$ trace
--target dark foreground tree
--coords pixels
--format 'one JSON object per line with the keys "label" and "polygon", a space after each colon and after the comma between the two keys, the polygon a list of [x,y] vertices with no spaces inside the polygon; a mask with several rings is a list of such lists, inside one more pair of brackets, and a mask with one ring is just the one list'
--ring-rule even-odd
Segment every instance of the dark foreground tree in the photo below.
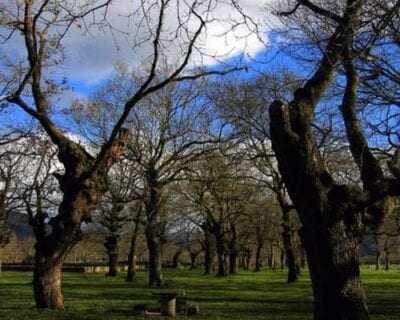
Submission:
{"label": "dark foreground tree", "polygon": [[[369,318],[365,295],[361,282],[358,258],[358,252],[361,236],[366,228],[376,228],[387,213],[391,211],[393,203],[391,196],[398,194],[400,189],[399,178],[400,151],[396,152],[390,163],[392,177],[386,178],[376,159],[371,151],[357,118],[356,109],[356,98],[359,78],[352,61],[354,54],[351,46],[361,21],[361,12],[364,1],[348,0],[344,4],[342,13],[331,12],[308,1],[298,1],[294,12],[305,5],[309,11],[337,24],[329,38],[317,69],[303,87],[296,90],[292,101],[287,104],[280,101],[273,102],[270,109],[272,145],[278,160],[279,168],[290,196],[299,214],[303,226],[300,235],[307,254],[314,294],[314,320],[364,320]],[[362,183],[362,189],[341,184],[335,182],[320,153],[312,127],[316,106],[332,81],[338,65],[342,60],[346,75],[346,85],[340,109],[342,113],[351,152],[360,172]]]}

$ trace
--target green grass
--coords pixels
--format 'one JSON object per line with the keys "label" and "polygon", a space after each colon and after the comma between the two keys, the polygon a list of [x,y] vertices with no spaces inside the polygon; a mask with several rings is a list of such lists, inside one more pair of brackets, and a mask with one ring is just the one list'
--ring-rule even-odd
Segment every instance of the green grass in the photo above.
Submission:
{"label": "green grass", "polygon": [[[303,275],[298,283],[290,285],[285,284],[285,272],[265,270],[260,273],[246,272],[224,278],[217,278],[213,276],[202,276],[201,271],[173,270],[166,270],[164,274],[170,289],[185,292],[189,301],[200,305],[201,314],[190,319],[263,319],[308,320],[312,318],[312,295],[308,275]],[[147,276],[146,272],[140,272],[138,282],[134,284],[126,283],[122,277],[110,278],[100,274],[77,274],[67,273],[63,275],[63,290],[66,302],[66,310],[60,311],[45,310],[40,312],[34,308],[31,283],[31,274],[20,272],[4,272],[0,279],[0,319],[13,320],[31,319],[42,320],[84,320],[114,320],[133,319],[132,309],[135,304],[157,305],[156,299],[150,293],[154,290],[146,285]],[[399,296],[400,288],[400,271],[381,271],[363,270],[363,280],[367,293],[372,319],[398,320],[400,312]],[[185,316],[180,316],[176,319],[189,319]]]}

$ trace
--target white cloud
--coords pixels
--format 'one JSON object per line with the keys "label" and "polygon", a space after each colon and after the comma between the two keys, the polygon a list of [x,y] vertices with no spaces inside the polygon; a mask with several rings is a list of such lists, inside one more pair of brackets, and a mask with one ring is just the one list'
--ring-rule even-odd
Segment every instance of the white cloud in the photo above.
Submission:
{"label": "white cloud", "polygon": [[[83,23],[72,26],[69,32],[64,38],[62,43],[65,49],[65,61],[61,64],[55,66],[55,75],[61,78],[65,76],[72,84],[80,83],[83,88],[91,87],[109,75],[112,71],[116,62],[121,61],[133,67],[143,68],[152,56],[152,42],[148,41],[139,46],[134,46],[137,41],[134,36],[138,24],[143,23],[141,13],[131,14],[128,20],[127,15],[135,11],[139,3],[149,4],[160,2],[157,0],[114,0],[107,14],[107,19],[115,29],[112,34],[108,28],[91,27],[89,35]],[[231,0],[212,0],[216,4],[208,14],[204,7],[197,10],[207,19],[214,20],[206,26],[195,51],[193,53],[190,66],[202,64],[213,65],[220,61],[226,60],[242,53],[253,56],[263,49],[264,45],[254,33],[244,24],[238,24],[233,28],[234,21],[242,21],[242,16],[229,4]],[[171,5],[166,14],[163,33],[163,53],[169,63],[179,62],[186,49],[187,35],[183,32],[176,35],[176,29],[179,24],[177,17],[177,4],[179,4],[179,13],[183,16],[188,13],[187,6],[195,0],[170,0]],[[260,30],[264,32],[268,31],[263,22],[268,13],[264,10],[265,2],[270,0],[261,1],[255,0],[238,0],[239,4],[243,10],[257,22]],[[26,55],[23,40],[19,33],[14,33],[13,37],[8,41],[6,46],[0,47],[0,54],[4,54],[19,60],[26,61]],[[200,22],[192,14],[187,20],[183,21],[189,27],[185,30],[194,33]],[[150,16],[149,25],[157,22],[157,11],[152,7]],[[65,5],[73,3],[84,3],[88,0],[65,0]],[[141,29],[136,36],[140,38],[146,36],[145,30]],[[197,3],[207,2],[207,0],[198,0]],[[89,0],[95,4],[101,1]],[[18,18],[22,19],[23,10]]]}
{"label": "white cloud", "polygon": [[[114,32],[114,37],[107,31],[91,30],[93,36],[82,35],[82,30],[77,27],[66,37],[64,42],[67,52],[67,58],[64,70],[69,79],[82,82],[90,85],[107,76],[113,69],[113,64],[117,61],[123,61],[129,65],[136,67],[143,66],[145,60],[149,58],[152,53],[151,42],[142,45],[134,48],[132,31],[139,20],[139,16],[131,16],[129,21],[123,16],[134,10],[133,1],[117,1],[110,9],[108,17],[112,25],[120,30],[132,32],[127,38],[123,33]],[[238,21],[242,19],[239,13],[222,1],[217,1],[218,5],[214,8],[208,18],[214,18],[214,21],[208,24],[198,46],[205,55],[201,55],[197,50],[193,56],[192,65],[202,63],[209,65],[216,64],[216,55],[219,60],[225,60],[242,53],[253,56],[265,47],[256,34],[252,33],[247,26],[242,24],[232,28],[233,21]],[[264,2],[255,0],[241,0],[240,5],[246,13],[259,23],[261,31],[266,31],[262,23],[265,18]],[[171,8],[168,12],[166,19],[164,37],[171,37],[177,26],[176,8]],[[170,62],[176,60],[183,46],[184,38],[177,38],[165,48]],[[199,22],[195,19],[189,23],[189,27],[193,33]]]}

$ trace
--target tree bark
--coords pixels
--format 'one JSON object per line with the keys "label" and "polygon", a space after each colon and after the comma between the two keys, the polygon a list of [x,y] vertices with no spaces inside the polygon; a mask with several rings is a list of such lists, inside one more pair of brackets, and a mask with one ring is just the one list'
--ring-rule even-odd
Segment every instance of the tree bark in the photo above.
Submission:
{"label": "tree bark", "polygon": [[375,270],[378,270],[376,271],[380,270],[380,266],[381,252],[379,249],[376,249],[375,258]]}
{"label": "tree bark", "polygon": [[158,229],[151,226],[147,226],[145,232],[148,246],[149,256],[149,285],[153,287],[160,287],[165,285],[162,274],[162,263],[161,244],[161,240],[159,234]]}
{"label": "tree bark", "polygon": [[64,298],[61,289],[61,274],[64,258],[77,242],[81,241],[82,235],[80,227],[81,220],[78,219],[66,222],[64,220],[65,214],[71,214],[72,217],[83,217],[89,209],[87,204],[82,197],[82,192],[71,194],[65,194],[59,209],[59,215],[51,219],[46,224],[44,213],[39,209],[37,213],[30,221],[34,231],[36,240],[35,249],[35,262],[33,278],[33,288],[35,300],[37,308],[64,309]]}
{"label": "tree bark", "polygon": [[204,228],[203,227],[204,233],[204,240],[203,244],[204,256],[204,274],[206,275],[211,274],[212,270],[213,258],[213,254],[212,243],[213,243],[212,239],[213,235],[208,230],[204,230]]}
{"label": "tree bark", "polygon": [[261,254],[263,246],[262,243],[258,242],[257,241],[256,252],[255,261],[255,265],[254,272],[258,272],[261,271],[262,263],[261,258]]}
{"label": "tree bark", "polygon": [[225,265],[225,240],[223,236],[219,230],[217,230],[215,236],[216,240],[216,244],[218,263],[218,267],[217,276],[225,276],[227,275]]}
{"label": "tree bark", "polygon": [[232,223],[230,223],[230,237],[228,251],[229,249],[229,273],[232,274],[236,274],[237,272],[237,260],[239,253],[239,252],[237,248],[237,237],[236,226]]}
{"label": "tree bark", "polygon": [[106,276],[116,277],[118,272],[117,269],[119,254],[119,246],[118,244],[119,240],[119,236],[115,235],[109,235],[111,236],[107,236],[104,245],[106,247],[108,256],[108,262],[109,270],[106,274]]}
{"label": "tree bark", "polygon": [[342,222],[337,222],[326,228],[318,228],[318,230],[311,230],[307,228],[302,228],[302,240],[307,251],[308,263],[312,280],[315,300],[314,303],[314,319],[342,319],[346,320],[349,319],[360,320],[369,319],[364,291],[361,283],[358,256],[360,240],[348,235],[345,227]]}
{"label": "tree bark", "polygon": [[298,266],[293,244],[293,232],[291,227],[290,218],[290,212],[287,212],[287,210],[283,210],[283,222],[282,224],[283,230],[282,234],[284,249],[286,257],[288,272],[287,283],[293,283],[298,281],[298,274],[299,266]]}
{"label": "tree bark", "polygon": [[69,140],[58,132],[59,161],[64,164],[65,170],[64,175],[56,175],[63,194],[63,198],[58,211],[58,215],[49,219],[41,205],[41,196],[39,188],[36,188],[36,215],[28,203],[27,209],[36,240],[35,249],[35,262],[33,288],[37,308],[49,308],[60,309],[64,308],[64,301],[61,289],[61,273],[63,261],[67,254],[82,237],[81,225],[82,221],[91,221],[92,208],[97,204],[107,188],[107,173],[110,166],[121,154],[129,135],[128,131],[123,131],[117,140],[113,142],[108,150],[104,150],[102,161],[100,161],[94,166],[94,159],[79,145]]}
{"label": "tree bark", "polygon": [[390,269],[390,250],[385,250],[385,271],[389,271]]}
{"label": "tree bark", "polygon": [[136,280],[137,256],[136,258],[136,254],[137,248],[138,228],[138,223],[135,224],[135,229],[132,235],[130,244],[130,248],[128,256],[128,268],[127,272],[126,281],[131,282],[135,282]]}
{"label": "tree bark", "polygon": [[[298,124],[302,130],[302,137],[294,139],[291,133],[283,133],[288,127],[284,124],[272,121],[271,128],[273,147],[277,155],[280,169],[291,198],[300,216],[303,225],[301,239],[306,251],[314,293],[314,320],[364,320],[369,319],[365,295],[362,287],[359,273],[358,256],[359,238],[348,230],[353,230],[352,224],[357,222],[357,220],[344,221],[342,217],[357,216],[354,212],[348,212],[348,205],[343,195],[342,186],[332,187],[330,177],[317,150],[315,141],[310,128],[304,128],[304,124]],[[271,118],[274,119],[276,115],[273,111]],[[346,208],[346,214],[340,212]],[[286,116],[286,111],[281,115]]]}
{"label": "tree bark", "polygon": [[37,253],[35,259],[35,263],[33,281],[34,295],[36,303],[36,307],[40,309],[48,308],[55,309],[64,309],[64,298],[61,289],[61,282],[62,260],[59,258],[55,260],[50,259],[47,257]]}
{"label": "tree bark", "polygon": [[229,256],[229,273],[232,274],[236,274],[238,269],[237,265],[237,261],[238,253],[237,251],[230,251]]}
{"label": "tree bark", "polygon": [[149,258],[149,285],[155,287],[160,287],[165,285],[162,273],[162,248],[164,236],[164,232],[160,214],[161,191],[162,187],[158,181],[158,171],[153,167],[149,167],[146,173],[147,184],[149,189],[145,205],[145,209],[147,220],[145,231],[145,234],[148,246]]}
{"label": "tree bark", "polygon": [[[306,251],[314,293],[314,320],[368,320],[369,316],[364,291],[361,284],[358,257],[358,253],[362,223],[359,208],[353,204],[358,203],[360,192],[346,186],[336,184],[325,165],[312,130],[312,123],[316,106],[322,96],[332,81],[337,63],[343,56],[359,24],[362,0],[348,0],[343,15],[345,19],[337,25],[335,32],[329,40],[318,68],[314,74],[303,87],[295,91],[293,101],[286,105],[276,100],[270,107],[272,146],[277,158],[280,171],[291,199],[299,214],[302,223],[301,238]],[[368,152],[368,147],[361,141],[362,136],[357,128],[353,111],[356,82],[353,72],[346,65],[347,81],[342,108],[353,158],[363,167],[361,176],[365,186],[376,177],[381,176]],[[359,148],[351,147],[360,143]]]}

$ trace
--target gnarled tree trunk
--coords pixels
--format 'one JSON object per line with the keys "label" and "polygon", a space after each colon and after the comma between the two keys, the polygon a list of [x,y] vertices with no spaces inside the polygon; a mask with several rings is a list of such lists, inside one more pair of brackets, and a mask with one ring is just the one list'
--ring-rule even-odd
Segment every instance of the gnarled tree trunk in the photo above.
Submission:
{"label": "gnarled tree trunk", "polygon": [[34,296],[36,303],[36,307],[40,309],[48,308],[57,309],[64,309],[64,298],[61,289],[62,258],[61,255],[56,261],[37,251],[35,258],[35,263],[33,281]]}
{"label": "gnarled tree trunk", "polygon": [[65,167],[65,174],[56,176],[59,182],[60,188],[63,193],[63,198],[59,208],[58,215],[48,220],[48,216],[42,207],[42,199],[40,187],[35,186],[36,198],[36,209],[34,213],[31,204],[27,203],[27,209],[36,239],[35,250],[35,263],[33,279],[33,289],[37,308],[51,308],[60,309],[64,308],[64,300],[61,288],[61,275],[63,260],[76,243],[80,241],[82,237],[81,225],[82,221],[90,221],[92,208],[97,204],[107,188],[107,173],[110,166],[121,154],[129,135],[128,131],[123,131],[118,139],[113,142],[108,150],[104,150],[102,160],[93,168],[93,158],[80,146],[62,136],[58,137],[61,141],[59,147],[59,158]]}
{"label": "gnarled tree trunk", "polygon": [[[36,306],[41,309],[46,308],[60,309],[64,308],[64,298],[61,289],[61,276],[63,261],[66,256],[75,244],[81,240],[82,234],[80,227],[80,222],[89,210],[89,204],[85,201],[86,197],[83,192],[72,192],[69,194],[65,194],[59,209],[59,215],[51,219],[47,224],[45,218],[46,216],[39,204],[35,217],[31,215],[30,222],[33,228],[36,239],[35,250],[35,262],[33,278],[33,287]],[[66,214],[71,214],[75,219],[66,221],[64,220]],[[37,198],[40,199],[39,193]]]}
{"label": "gnarled tree trunk", "polygon": [[360,238],[354,237],[347,233],[345,224],[341,221],[338,221],[326,226],[310,229],[306,227],[302,228],[301,238],[307,252],[308,261],[315,299],[314,304],[314,319],[349,319],[360,320],[369,319],[364,291],[361,282],[358,258]]}
{"label": "gnarled tree trunk", "polygon": [[[359,23],[362,1],[358,0],[348,0],[346,6],[343,19],[329,40],[319,67],[304,87],[295,91],[293,101],[287,105],[275,100],[270,109],[272,145],[277,157],[280,172],[283,178],[289,194],[299,214],[302,224],[301,237],[307,256],[314,293],[314,320],[368,320],[369,316],[364,291],[361,284],[358,255],[362,222],[360,212],[355,203],[359,203],[358,192],[345,186],[336,184],[326,167],[311,128],[316,105],[332,80],[337,62],[342,59]],[[381,177],[379,170],[368,152],[368,148],[355,122],[354,109],[354,98],[356,83],[353,72],[346,66],[347,82],[342,108],[352,153],[362,172],[362,180],[367,188],[371,186],[368,182]]]}

